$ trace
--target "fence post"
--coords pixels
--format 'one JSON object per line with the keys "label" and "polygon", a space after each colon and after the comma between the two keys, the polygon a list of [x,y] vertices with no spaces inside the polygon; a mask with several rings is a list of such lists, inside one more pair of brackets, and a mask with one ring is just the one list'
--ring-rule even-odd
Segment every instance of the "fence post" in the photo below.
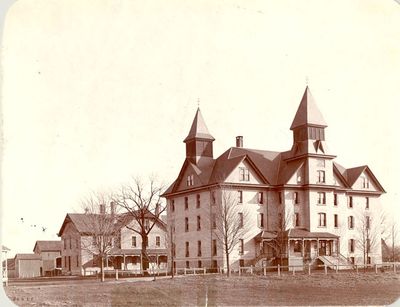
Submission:
{"label": "fence post", "polygon": [[263,270],[263,275],[266,276],[266,267],[264,265]]}
{"label": "fence post", "polygon": [[280,264],[278,264],[278,276],[282,275],[280,273]]}
{"label": "fence post", "polygon": [[116,269],[116,272],[115,279],[118,280],[118,269]]}
{"label": "fence post", "polygon": [[311,269],[311,265],[309,262],[308,267],[308,275],[311,275],[311,270],[310,267]]}
{"label": "fence post", "polygon": [[337,263],[336,268],[336,273],[338,273],[338,269],[339,265]]}
{"label": "fence post", "polygon": [[241,276],[241,266],[239,266],[239,276]]}
{"label": "fence post", "polygon": [[251,265],[250,269],[250,273],[253,274],[253,265]]}
{"label": "fence post", "polygon": [[324,267],[325,275],[327,275],[327,266],[325,262]]}
{"label": "fence post", "polygon": [[203,275],[207,274],[206,273],[206,268],[203,268]]}
{"label": "fence post", "polygon": [[375,264],[375,271],[376,275],[378,272],[377,268],[377,264]]}
{"label": "fence post", "polygon": [[295,274],[295,267],[294,266],[292,268],[293,272],[292,272],[294,276]]}
{"label": "fence post", "polygon": [[184,268],[184,275],[186,275],[186,268]]}

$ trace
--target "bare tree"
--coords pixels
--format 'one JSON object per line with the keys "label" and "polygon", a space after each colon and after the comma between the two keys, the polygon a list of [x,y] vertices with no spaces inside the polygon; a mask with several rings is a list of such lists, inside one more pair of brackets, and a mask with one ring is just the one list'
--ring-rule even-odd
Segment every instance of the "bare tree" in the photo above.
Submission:
{"label": "bare tree", "polygon": [[277,222],[275,226],[275,231],[276,237],[267,242],[268,245],[274,249],[275,253],[279,260],[277,264],[283,265],[283,259],[287,252],[287,241],[288,243],[287,231],[288,227],[292,224],[293,218],[293,213],[288,210],[282,203],[277,208]]}
{"label": "bare tree", "polygon": [[164,185],[158,183],[154,178],[150,178],[146,183],[137,177],[133,179],[132,184],[123,186],[122,187],[119,194],[114,197],[114,201],[117,205],[128,213],[132,217],[135,223],[129,225],[125,225],[125,227],[140,235],[142,240],[141,247],[142,262],[141,265],[142,270],[148,270],[150,258],[147,252],[148,240],[149,234],[157,223],[162,223],[160,216],[166,210],[166,206],[163,205],[161,201],[161,194],[164,188]]}
{"label": "bare tree", "polygon": [[238,205],[238,196],[236,191],[232,191],[229,187],[221,189],[221,197],[220,201],[216,201],[212,214],[214,220],[211,221],[214,232],[213,232],[219,244],[222,245],[227,267],[227,276],[230,277],[230,255],[234,248],[248,231],[249,225],[245,222],[248,218],[248,211],[243,208],[243,205]]}
{"label": "bare tree", "polygon": [[86,230],[81,239],[81,248],[93,257],[93,263],[96,258],[100,261],[101,281],[104,282],[104,263],[107,256],[111,254],[112,249],[119,238],[115,209],[115,205],[111,202],[111,198],[103,194],[98,194],[94,193],[82,201],[82,206],[85,212],[81,217],[80,222]]}
{"label": "bare tree", "polygon": [[366,211],[358,213],[356,224],[355,226],[356,230],[356,246],[362,251],[363,255],[363,261],[364,265],[368,264],[368,260],[372,251],[376,248],[381,238],[381,220],[377,219],[378,220],[373,220],[371,216]]}

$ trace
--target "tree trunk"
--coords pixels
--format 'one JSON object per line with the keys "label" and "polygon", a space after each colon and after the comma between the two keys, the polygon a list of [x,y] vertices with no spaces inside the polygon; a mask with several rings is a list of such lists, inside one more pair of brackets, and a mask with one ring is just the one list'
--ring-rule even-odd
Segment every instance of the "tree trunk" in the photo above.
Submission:
{"label": "tree trunk", "polygon": [[227,247],[226,246],[225,254],[226,254],[227,270],[227,277],[230,277],[231,274],[230,269],[229,256],[229,252]]}
{"label": "tree trunk", "polygon": [[147,255],[147,246],[148,238],[147,234],[143,233],[142,234],[142,248],[141,255],[142,255],[141,259],[142,263],[141,264],[141,268],[144,275],[145,273],[143,272],[147,272],[147,270],[149,267],[149,261]]}
{"label": "tree trunk", "polygon": [[105,260],[103,256],[101,258],[101,282],[104,282],[105,281],[104,266],[104,260]]}

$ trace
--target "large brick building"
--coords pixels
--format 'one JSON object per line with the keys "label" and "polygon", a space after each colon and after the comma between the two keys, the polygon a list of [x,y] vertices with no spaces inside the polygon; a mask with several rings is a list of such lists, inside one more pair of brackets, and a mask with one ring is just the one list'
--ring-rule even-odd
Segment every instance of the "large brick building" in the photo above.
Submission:
{"label": "large brick building", "polygon": [[[325,137],[326,123],[315,103],[307,86],[290,128],[293,132],[293,144],[290,150],[283,152],[249,149],[243,147],[243,137],[236,137],[236,145],[215,158],[213,152],[214,139],[208,130],[201,113],[198,109],[188,135],[184,141],[186,145],[186,158],[177,178],[164,194],[168,205],[168,223],[173,230],[175,267],[226,267],[222,247],[216,237],[214,221],[213,214],[224,192],[236,193],[236,205],[249,214],[245,224],[250,226],[231,253],[231,266],[255,265],[262,261],[276,264],[279,257],[279,263],[294,265],[325,263],[329,264],[372,263],[381,263],[380,216],[381,209],[379,199],[384,190],[368,166],[346,168],[337,163],[335,153],[329,149]],[[277,249],[278,237],[284,239],[283,248]]]}

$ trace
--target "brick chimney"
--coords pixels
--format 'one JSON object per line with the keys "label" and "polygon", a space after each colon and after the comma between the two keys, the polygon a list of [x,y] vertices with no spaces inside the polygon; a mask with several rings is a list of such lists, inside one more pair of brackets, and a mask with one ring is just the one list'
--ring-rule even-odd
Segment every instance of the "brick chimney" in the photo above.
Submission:
{"label": "brick chimney", "polygon": [[115,215],[115,209],[116,205],[115,202],[111,201],[110,203],[110,207],[111,215]]}
{"label": "brick chimney", "polygon": [[243,136],[236,136],[236,147],[241,147],[239,148],[243,147]]}
{"label": "brick chimney", "polygon": [[100,204],[99,208],[100,210],[99,209],[100,213],[101,214],[105,214],[105,204]]}

